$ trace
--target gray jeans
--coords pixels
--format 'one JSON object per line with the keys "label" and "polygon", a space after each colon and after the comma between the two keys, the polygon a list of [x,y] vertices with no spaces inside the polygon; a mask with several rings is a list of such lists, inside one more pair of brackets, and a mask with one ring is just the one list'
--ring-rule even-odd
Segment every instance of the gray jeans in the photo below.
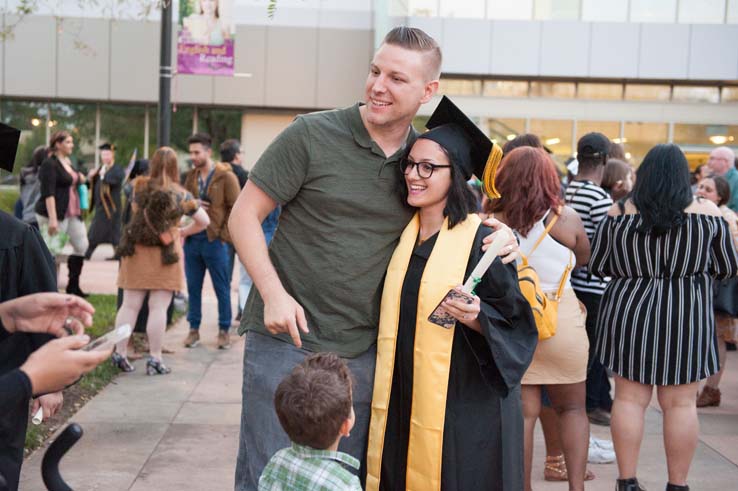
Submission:
{"label": "gray jeans", "polygon": [[[276,387],[287,374],[311,352],[297,348],[293,345],[269,336],[248,331],[245,336],[242,396],[242,409],[239,448],[235,477],[235,491],[256,491],[261,473],[268,461],[277,451],[290,445],[290,441],[280,424],[275,411],[273,400]],[[363,463],[365,459],[376,358],[376,347],[372,346],[370,350],[353,359],[345,359],[353,376],[353,399],[356,421],[350,437],[341,440],[339,450],[354,456]]]}

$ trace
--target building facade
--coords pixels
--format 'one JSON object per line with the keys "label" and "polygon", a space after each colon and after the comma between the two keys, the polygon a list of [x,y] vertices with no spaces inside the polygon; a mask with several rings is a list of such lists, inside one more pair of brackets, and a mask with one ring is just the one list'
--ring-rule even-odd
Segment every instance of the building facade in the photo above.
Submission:
{"label": "building facade", "polygon": [[[268,143],[298,113],[348,105],[360,100],[373,48],[389,28],[402,24],[423,28],[440,42],[444,55],[441,92],[449,95],[498,142],[522,132],[536,132],[561,162],[573,154],[578,137],[589,131],[600,131],[623,144],[631,160],[637,164],[652,145],[663,142],[677,142],[697,165],[713,146],[726,144],[738,148],[738,0],[280,0],[273,19],[267,15],[267,0],[235,0],[231,19],[236,23],[235,77],[175,75],[172,82],[173,118],[172,145],[183,151],[186,137],[194,130],[209,131],[217,141],[234,137],[243,140],[247,165],[253,164]],[[4,39],[0,56],[0,119],[24,130],[18,165],[56,129],[71,129],[78,143],[78,158],[88,164],[96,160],[96,143],[106,139],[118,142],[118,160],[149,156],[156,144],[160,23],[157,9],[145,10],[149,0],[82,2],[57,2],[20,19],[14,13],[19,1],[6,0],[2,24],[11,34]],[[419,128],[435,106],[435,101],[424,106],[417,121]],[[174,1],[175,25],[179,5]]]}

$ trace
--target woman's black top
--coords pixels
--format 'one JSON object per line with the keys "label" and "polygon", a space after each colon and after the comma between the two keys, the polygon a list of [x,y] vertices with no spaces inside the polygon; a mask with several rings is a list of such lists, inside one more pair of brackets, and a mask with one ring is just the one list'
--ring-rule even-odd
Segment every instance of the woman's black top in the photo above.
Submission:
{"label": "woman's black top", "polygon": [[39,173],[40,189],[40,198],[37,203],[35,209],[36,213],[43,216],[48,217],[48,212],[46,206],[46,198],[52,195],[55,199],[56,213],[57,220],[60,222],[64,220],[69,203],[70,189],[73,183],[73,178],[66,170],[63,165],[54,154],[44,160],[40,167]]}

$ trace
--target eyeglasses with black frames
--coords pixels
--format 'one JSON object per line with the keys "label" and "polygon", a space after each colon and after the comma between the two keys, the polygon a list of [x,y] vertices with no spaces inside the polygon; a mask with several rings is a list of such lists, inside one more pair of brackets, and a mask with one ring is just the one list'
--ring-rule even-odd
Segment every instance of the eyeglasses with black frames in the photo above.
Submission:
{"label": "eyeglasses with black frames", "polygon": [[452,165],[445,165],[433,164],[429,162],[415,162],[407,158],[405,158],[400,161],[400,168],[404,175],[408,175],[411,171],[413,167],[416,167],[419,178],[427,179],[431,177],[435,169],[440,168],[450,168]]}

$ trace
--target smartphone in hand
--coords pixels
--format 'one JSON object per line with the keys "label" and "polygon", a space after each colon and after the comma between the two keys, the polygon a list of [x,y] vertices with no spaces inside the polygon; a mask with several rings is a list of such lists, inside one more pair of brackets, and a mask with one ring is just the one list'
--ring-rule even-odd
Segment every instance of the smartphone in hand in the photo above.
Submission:
{"label": "smartphone in hand", "polygon": [[451,289],[441,301],[428,318],[429,321],[442,327],[449,329],[453,327],[457,321],[453,316],[446,311],[442,304],[446,301],[451,300],[461,300],[469,304],[474,302],[473,295],[455,289]]}
{"label": "smartphone in hand", "polygon": [[104,335],[93,340],[81,349],[85,351],[104,351],[109,349],[119,342],[129,337],[133,331],[129,324],[123,324]]}

